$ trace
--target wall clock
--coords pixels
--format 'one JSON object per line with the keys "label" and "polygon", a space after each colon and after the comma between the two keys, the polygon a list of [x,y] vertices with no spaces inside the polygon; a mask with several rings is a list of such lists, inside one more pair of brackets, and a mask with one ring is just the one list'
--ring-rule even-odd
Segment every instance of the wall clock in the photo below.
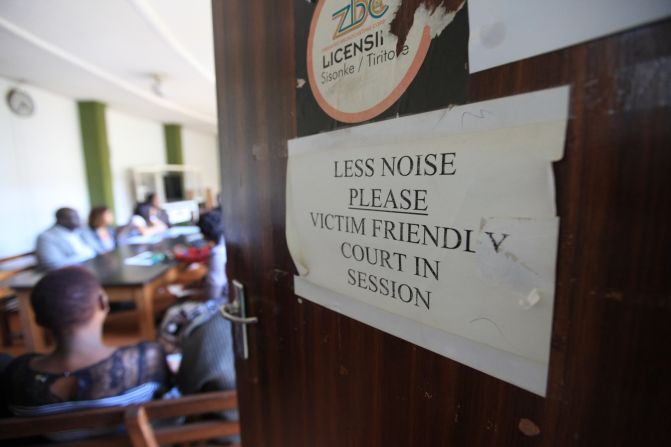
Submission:
{"label": "wall clock", "polygon": [[34,111],[34,103],[29,94],[24,91],[14,88],[7,91],[6,100],[11,111],[17,115],[26,117],[32,115]]}

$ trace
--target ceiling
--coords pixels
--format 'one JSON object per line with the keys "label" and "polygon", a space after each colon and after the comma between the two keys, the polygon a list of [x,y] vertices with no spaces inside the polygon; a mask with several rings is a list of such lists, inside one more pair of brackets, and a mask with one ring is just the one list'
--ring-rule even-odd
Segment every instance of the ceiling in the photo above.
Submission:
{"label": "ceiling", "polygon": [[[79,100],[98,100],[117,110],[163,122],[182,124],[186,127],[216,133],[216,102],[211,7],[209,0],[3,0],[0,4],[0,76],[46,89]],[[153,87],[156,74],[161,78],[158,94]]]}

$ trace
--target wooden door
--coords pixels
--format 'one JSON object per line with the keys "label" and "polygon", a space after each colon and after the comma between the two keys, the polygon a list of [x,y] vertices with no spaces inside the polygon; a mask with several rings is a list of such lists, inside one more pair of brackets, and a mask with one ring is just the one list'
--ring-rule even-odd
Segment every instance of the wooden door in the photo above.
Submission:
{"label": "wooden door", "polygon": [[[292,290],[294,268],[285,243],[285,182],[288,140],[298,135],[297,117],[307,113],[296,104],[297,67],[304,63],[295,43],[306,37],[294,16],[305,11],[307,0],[213,0],[223,200],[229,253],[229,275],[245,284],[249,311],[261,321],[249,330],[250,359],[237,361],[243,444],[247,446],[518,446],[617,445],[654,446],[668,443],[671,414],[671,179],[671,24],[669,20],[468,76],[462,101],[473,102],[568,84],[572,85],[570,118],[564,159],[555,165],[558,212],[561,220],[554,319],[547,398],[542,398],[297,297]],[[399,102],[426,104],[436,80],[412,88]],[[327,119],[311,131],[328,130],[338,125]],[[413,113],[412,108],[400,108],[399,113]]]}

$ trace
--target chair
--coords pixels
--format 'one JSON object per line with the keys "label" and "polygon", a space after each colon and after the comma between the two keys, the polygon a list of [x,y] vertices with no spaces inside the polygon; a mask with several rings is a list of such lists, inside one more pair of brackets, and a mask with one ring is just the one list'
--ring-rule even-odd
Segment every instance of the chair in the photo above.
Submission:
{"label": "chair", "polygon": [[[6,287],[0,286],[0,334],[2,338],[2,343],[4,347],[12,346],[12,342],[15,337],[10,328],[10,315],[18,312],[18,305],[14,291]],[[32,268],[36,265],[36,260],[32,252],[0,259],[0,282],[5,281],[18,272]]]}
{"label": "chair", "polygon": [[11,346],[14,339],[16,335],[12,333],[10,323],[10,315],[18,312],[18,304],[14,292],[10,289],[4,287],[0,287],[0,335],[2,339],[2,343],[3,347],[7,347]]}
{"label": "chair", "polygon": [[[235,391],[222,391],[205,393],[168,400],[153,401],[138,405],[72,412],[55,415],[27,418],[11,418],[0,420],[0,445],[3,440],[29,438],[72,430],[113,429],[124,426],[125,431],[117,430],[104,435],[66,443],[72,447],[103,447],[108,446],[153,447],[166,444],[176,444],[200,442],[217,438],[239,435],[240,429],[237,421],[195,419],[191,416],[225,411],[237,408],[237,397]],[[187,417],[186,423],[157,426],[152,426],[151,422]],[[33,446],[54,446],[53,442],[38,441]]]}

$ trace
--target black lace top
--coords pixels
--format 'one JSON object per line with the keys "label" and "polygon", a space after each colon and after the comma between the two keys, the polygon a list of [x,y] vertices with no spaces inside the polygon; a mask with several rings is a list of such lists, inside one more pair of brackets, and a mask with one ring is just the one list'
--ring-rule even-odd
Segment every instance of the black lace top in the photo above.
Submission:
{"label": "black lace top", "polygon": [[[41,354],[27,354],[14,359],[7,367],[3,375],[4,394],[9,405],[35,406],[72,401],[94,400],[123,394],[127,391],[149,382],[154,382],[164,389],[168,379],[167,366],[162,348],[156,343],[145,342],[137,345],[119,348],[109,357],[90,366],[73,372],[56,374],[37,371],[30,367],[31,360]],[[52,392],[52,385],[57,381],[64,378],[73,378],[76,382],[73,394],[69,399],[63,399]]]}

